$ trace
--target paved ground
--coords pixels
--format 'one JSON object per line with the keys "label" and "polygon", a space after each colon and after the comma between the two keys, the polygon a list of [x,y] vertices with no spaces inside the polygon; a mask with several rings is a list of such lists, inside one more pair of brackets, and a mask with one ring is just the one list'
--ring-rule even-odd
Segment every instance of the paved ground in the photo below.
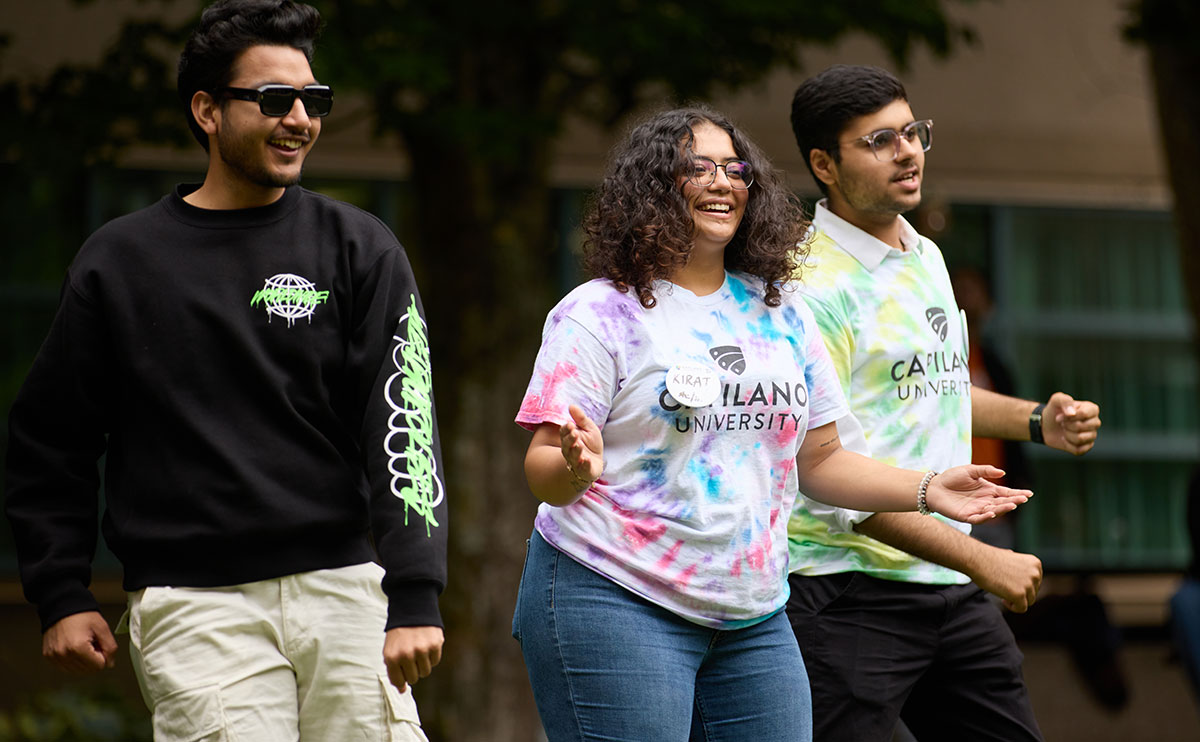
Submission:
{"label": "paved ground", "polygon": [[1168,663],[1169,650],[1164,642],[1153,640],[1127,640],[1119,651],[1129,694],[1128,706],[1118,712],[1108,711],[1090,697],[1074,668],[1065,649],[1057,645],[1026,642],[1022,646],[1025,656],[1025,677],[1047,742],[1151,742],[1197,742],[1200,738],[1200,710],[1190,693],[1182,668],[1178,664]]}

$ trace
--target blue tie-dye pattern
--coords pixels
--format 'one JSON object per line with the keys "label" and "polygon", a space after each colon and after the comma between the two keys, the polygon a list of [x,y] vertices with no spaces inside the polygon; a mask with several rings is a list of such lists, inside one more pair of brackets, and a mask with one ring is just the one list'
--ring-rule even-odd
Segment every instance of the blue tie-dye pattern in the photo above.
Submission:
{"label": "blue tie-dye pattern", "polygon": [[748,461],[750,465],[756,465],[756,460],[751,458],[751,451],[747,450],[743,450],[735,464],[739,468],[744,468],[747,464]]}
{"label": "blue tie-dye pattern", "polygon": [[692,336],[698,339],[707,346],[711,346],[713,343],[713,337],[711,333],[701,331],[697,329],[693,328],[691,332]]}
{"label": "blue tie-dye pattern", "polygon": [[[607,437],[622,440],[620,458],[614,458],[596,495],[566,508],[540,508],[539,531],[550,531],[551,543],[647,598],[700,623],[724,629],[750,625],[772,614],[786,596],[784,570],[786,538],[767,532],[771,514],[791,504],[779,462],[799,440],[783,434],[779,420],[760,432],[733,432],[734,421],[765,401],[751,403],[760,378],[779,378],[792,384],[822,377],[822,368],[808,370],[797,364],[813,346],[790,329],[808,310],[802,305],[768,308],[762,304],[761,281],[730,273],[720,297],[698,299],[682,291],[662,298],[660,307],[645,311],[631,294],[617,296],[611,285],[593,282],[582,288],[569,323],[559,320],[538,361],[544,366],[565,358],[578,365],[580,374],[565,384],[561,393],[583,398],[604,386],[615,409],[592,417],[605,417],[606,449],[619,450]],[[710,409],[666,411],[659,402],[669,365],[690,360],[711,365],[710,347],[733,344],[742,347],[747,365],[743,374],[720,370],[723,396]],[[639,551],[629,534],[649,534],[666,527]],[[706,428],[695,421],[719,420],[728,415],[726,426]],[[818,413],[829,414],[814,398]],[[526,427],[538,420],[520,420]]]}
{"label": "blue tie-dye pattern", "polygon": [[722,499],[721,479],[718,472],[709,470],[699,458],[692,458],[687,465],[687,470],[701,485],[707,498],[712,501],[718,501]]}
{"label": "blue tie-dye pattern", "polygon": [[717,310],[714,310],[711,314],[723,332],[734,335],[737,334],[733,324],[729,317],[724,313]]}
{"label": "blue tie-dye pattern", "polygon": [[647,483],[652,486],[662,486],[666,484],[665,458],[670,454],[669,449],[642,449],[643,459],[640,467],[641,471],[647,475]]}
{"label": "blue tie-dye pattern", "polygon": [[646,492],[660,492],[667,487],[666,464],[666,459],[670,453],[665,449],[651,449],[644,451],[639,468],[646,477],[642,489]]}
{"label": "blue tie-dye pattern", "polygon": [[673,496],[666,472],[666,461],[670,454],[669,449],[659,448],[640,448],[638,469],[643,476],[639,481],[629,482],[613,491],[614,502],[619,499],[618,505],[626,510],[659,512],[672,517],[683,518],[690,517],[694,509],[690,502]]}
{"label": "blue tie-dye pattern", "polygon": [[775,325],[770,315],[764,314],[758,318],[756,322],[747,322],[747,329],[763,340],[775,342],[783,339],[784,335]]}
{"label": "blue tie-dye pattern", "polygon": [[[666,421],[668,424],[673,424],[676,413],[665,409],[658,403],[648,406],[650,418]],[[665,377],[656,385],[655,394],[655,399],[661,399],[666,390]]]}
{"label": "blue tie-dye pattern", "polygon": [[783,319],[792,330],[798,334],[803,335],[805,330],[803,319],[793,306],[789,306],[784,307],[783,314]]}
{"label": "blue tie-dye pattern", "polygon": [[726,285],[735,301],[737,301],[741,310],[745,311],[751,302],[757,299],[757,292],[754,291],[740,279],[727,273],[727,278]]}

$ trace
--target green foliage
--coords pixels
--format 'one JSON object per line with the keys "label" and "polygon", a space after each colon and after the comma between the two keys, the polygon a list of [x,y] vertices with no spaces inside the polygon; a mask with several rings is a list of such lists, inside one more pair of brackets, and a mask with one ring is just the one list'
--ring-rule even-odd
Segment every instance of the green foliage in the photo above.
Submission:
{"label": "green foliage", "polygon": [[377,132],[433,132],[478,155],[516,166],[519,154],[557,134],[568,113],[610,126],[641,103],[658,98],[693,99],[755,83],[777,66],[798,67],[800,43],[832,44],[853,31],[875,37],[902,67],[916,44],[924,44],[941,56],[959,42],[973,40],[970,29],[946,19],[941,0],[712,0],[686,3],[673,0],[514,0],[504,3],[482,2],[431,3],[424,0],[314,0],[327,22],[319,62],[337,84],[370,92]]}
{"label": "green foliage", "polygon": [[148,742],[152,737],[148,715],[144,707],[134,703],[114,690],[102,686],[91,690],[75,689],[40,693],[18,703],[9,710],[0,712],[0,742]]}
{"label": "green foliage", "polygon": [[60,65],[43,80],[0,78],[0,139],[3,143],[3,159],[21,164],[30,171],[75,173],[84,166],[110,162],[122,149],[139,142],[183,144],[187,141],[174,89],[174,55],[182,42],[184,30],[154,21],[128,21],[116,41],[96,66]]}
{"label": "green foliage", "polygon": [[45,281],[57,286],[66,264],[84,238],[87,177],[90,171],[110,166],[123,150],[136,143],[183,145],[190,141],[175,92],[174,77],[175,58],[189,28],[182,26],[173,27],[159,20],[131,20],[122,27],[116,40],[95,65],[60,65],[42,78],[16,77],[6,73],[4,60],[12,35],[0,37],[0,172],[3,176],[1,213],[4,217],[9,245],[0,261],[6,280]]}
{"label": "green foliage", "polygon": [[[327,21],[317,60],[318,72],[341,90],[365,92],[370,102],[367,112],[378,134],[398,134],[410,148],[432,142],[472,160],[482,160],[493,173],[515,180],[545,177],[529,164],[544,157],[570,114],[609,126],[646,101],[697,98],[755,83],[778,65],[798,67],[800,43],[831,44],[856,31],[876,38],[901,66],[918,43],[941,55],[972,36],[969,29],[946,19],[942,0],[716,0],[683,3],[676,0],[539,0],[430,2],[426,0],[313,0]],[[134,142],[191,146],[173,86],[176,57],[204,2],[177,0],[196,9],[187,22],[176,25],[153,19],[128,20],[97,65],[61,65],[43,79],[18,79],[4,73],[3,60],[9,38],[0,34],[0,160],[12,164],[29,179],[45,174],[61,183],[78,178],[85,168],[110,162]],[[70,186],[58,188],[64,204],[72,195]],[[104,0],[74,0],[82,6]]]}

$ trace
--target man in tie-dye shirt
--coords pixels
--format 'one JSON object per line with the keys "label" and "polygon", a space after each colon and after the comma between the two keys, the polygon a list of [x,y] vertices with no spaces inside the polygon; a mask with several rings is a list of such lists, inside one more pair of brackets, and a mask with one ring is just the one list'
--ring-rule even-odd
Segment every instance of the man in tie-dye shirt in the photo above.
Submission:
{"label": "man in tie-dye shirt", "polygon": [[[932,139],[932,121],[915,119],[900,81],[879,68],[837,65],[809,79],[795,91],[792,124],[802,155],[826,198],[816,206],[810,257],[802,275],[803,287],[853,413],[837,423],[843,446],[895,466],[939,470],[970,461],[972,435],[1035,441],[1079,455],[1092,448],[1100,422],[1098,406],[1057,392],[1044,405],[972,388],[968,370],[966,324],[957,307],[941,252],[899,215],[919,205],[925,156]],[[835,509],[801,496],[788,523],[792,595],[787,610],[812,680],[815,741],[888,742],[900,717],[920,740],[1041,740],[1021,674],[1021,655],[997,607],[980,588],[1000,596],[1012,610],[1023,611],[1033,602],[1042,574],[1037,557],[988,546],[968,536],[970,526],[909,513],[871,513]]]}

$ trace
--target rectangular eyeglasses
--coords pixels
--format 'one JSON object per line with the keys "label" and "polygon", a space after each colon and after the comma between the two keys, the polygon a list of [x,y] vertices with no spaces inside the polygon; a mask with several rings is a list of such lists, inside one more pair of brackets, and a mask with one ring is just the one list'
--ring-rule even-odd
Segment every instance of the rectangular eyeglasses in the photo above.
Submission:
{"label": "rectangular eyeglasses", "polygon": [[266,84],[255,89],[234,87],[223,87],[217,91],[233,99],[257,102],[262,114],[269,117],[284,117],[290,112],[297,97],[301,99],[307,114],[312,117],[325,117],[331,112],[333,101],[333,90],[327,85],[309,85],[299,90],[288,85],[276,84]]}
{"label": "rectangular eyeglasses", "polygon": [[932,120],[926,119],[911,122],[898,131],[893,129],[881,129],[857,138],[866,142],[870,147],[876,159],[882,162],[890,162],[898,159],[902,140],[915,145],[919,145],[922,151],[927,151],[931,148],[932,140]]}

